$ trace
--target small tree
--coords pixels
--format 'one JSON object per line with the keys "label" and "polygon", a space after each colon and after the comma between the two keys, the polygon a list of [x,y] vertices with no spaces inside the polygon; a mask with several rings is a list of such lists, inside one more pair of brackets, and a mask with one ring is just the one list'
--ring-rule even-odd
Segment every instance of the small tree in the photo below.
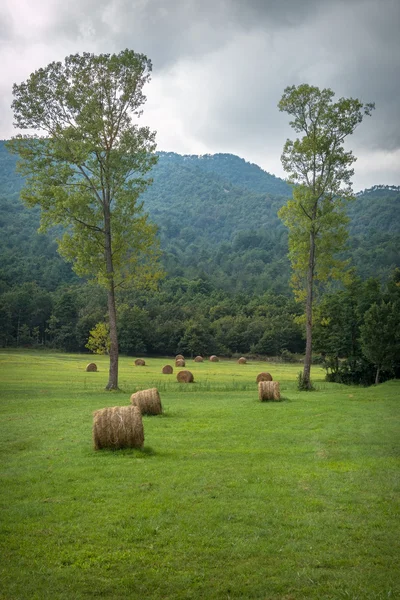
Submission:
{"label": "small tree", "polygon": [[294,185],[293,198],[277,213],[289,230],[289,254],[293,271],[292,282],[297,299],[305,304],[306,330],[306,350],[303,374],[303,388],[311,389],[310,375],[312,356],[312,316],[315,280],[324,281],[330,276],[340,276],[344,265],[334,257],[343,246],[346,238],[344,203],[352,197],[351,178],[354,172],[351,166],[356,160],[351,151],[345,151],[343,145],[345,138],[353,132],[365,115],[370,115],[374,104],[363,105],[359,100],[342,98],[333,103],[334,91],[304,84],[286,88],[278,106],[280,110],[292,115],[293,119],[290,123],[296,132],[303,135],[301,139],[286,141],[281,159],[285,171],[289,173],[288,181]]}
{"label": "small tree", "polygon": [[109,328],[108,324],[103,322],[99,322],[89,333],[88,343],[84,346],[89,349],[93,353],[102,355],[109,354],[110,346],[110,335]]}
{"label": "small tree", "polygon": [[94,278],[107,289],[110,336],[110,362],[109,379],[106,389],[118,389],[118,345],[115,289],[130,278],[139,276],[152,277],[155,273],[153,260],[157,254],[155,243],[155,227],[149,224],[137,198],[152,181],[144,177],[155,163],[155,132],[133,123],[133,118],[140,116],[144,102],[143,87],[150,79],[151,63],[147,57],[127,49],[117,55],[102,54],[97,56],[88,53],[71,55],[63,62],[54,62],[32,74],[27,81],[13,87],[15,125],[21,129],[28,129],[43,133],[43,138],[36,135],[16,136],[8,145],[9,149],[20,157],[19,170],[27,179],[21,195],[28,206],[40,205],[42,212],[42,228],[60,224],[66,227],[65,234],[59,244],[59,252],[73,263],[76,273]]}
{"label": "small tree", "polygon": [[393,303],[382,301],[380,304],[374,303],[364,315],[364,322],[361,326],[361,345],[364,356],[376,367],[375,384],[379,383],[381,370],[392,372],[396,364],[400,363],[400,319],[399,306]]}

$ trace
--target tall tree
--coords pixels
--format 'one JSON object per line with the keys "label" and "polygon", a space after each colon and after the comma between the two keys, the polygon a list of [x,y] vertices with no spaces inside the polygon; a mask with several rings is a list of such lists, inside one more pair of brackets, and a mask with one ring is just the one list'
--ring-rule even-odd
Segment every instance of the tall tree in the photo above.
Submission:
{"label": "tall tree", "polygon": [[35,135],[18,135],[8,143],[10,151],[19,155],[19,170],[27,178],[21,196],[28,206],[40,205],[42,212],[42,229],[58,224],[66,227],[63,238],[59,242],[59,252],[73,263],[76,273],[96,279],[107,289],[110,336],[110,360],[109,379],[106,389],[118,389],[118,340],[117,333],[116,288],[131,277],[151,273],[156,254],[155,229],[148,221],[138,197],[152,181],[146,175],[156,161],[155,151],[155,133],[147,127],[139,127],[133,120],[141,115],[145,98],[142,87],[150,80],[151,62],[146,56],[127,49],[117,54],[77,54],[66,57],[64,63],[54,62],[30,75],[27,81],[13,87],[13,106],[16,127],[23,130],[35,130]]}
{"label": "tall tree", "polygon": [[278,105],[280,111],[286,112],[294,118],[289,124],[303,137],[286,141],[281,158],[284,170],[289,173],[288,182],[293,184],[293,198],[277,213],[289,229],[289,256],[291,260],[293,273],[292,280],[297,299],[305,303],[306,331],[306,350],[302,383],[303,389],[311,389],[310,375],[312,352],[312,315],[315,280],[325,281],[329,276],[338,276],[344,266],[334,256],[342,248],[346,237],[346,217],[344,213],[344,203],[352,197],[351,177],[355,173],[351,167],[356,159],[351,151],[346,151],[343,146],[346,137],[353,133],[365,115],[370,115],[374,105],[361,103],[358,99],[342,98],[333,102],[334,92],[329,89],[321,89],[305,84],[297,86],[287,87]]}

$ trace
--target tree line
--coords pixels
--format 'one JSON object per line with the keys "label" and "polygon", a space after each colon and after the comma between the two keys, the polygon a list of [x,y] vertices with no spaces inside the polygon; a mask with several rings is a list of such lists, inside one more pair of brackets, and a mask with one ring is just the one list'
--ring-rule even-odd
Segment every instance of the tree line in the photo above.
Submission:
{"label": "tree line", "polygon": [[[121,352],[129,356],[152,355],[173,356],[180,352],[188,356],[217,354],[228,357],[240,355],[295,361],[304,353],[305,345],[301,308],[291,296],[266,293],[261,295],[231,294],[215,288],[207,279],[192,279],[167,277],[156,291],[127,290],[118,296],[118,333]],[[385,286],[377,279],[362,280],[355,278],[346,287],[324,294],[316,306],[314,320],[314,347],[313,362],[322,365],[326,370],[328,380],[340,383],[368,385],[400,374],[400,271],[396,269]],[[81,283],[62,287],[53,292],[44,290],[34,283],[24,283],[0,295],[0,345],[7,348],[18,347],[43,348],[71,352],[86,352],[90,333],[99,324],[107,324],[107,305],[105,292],[100,286]]]}

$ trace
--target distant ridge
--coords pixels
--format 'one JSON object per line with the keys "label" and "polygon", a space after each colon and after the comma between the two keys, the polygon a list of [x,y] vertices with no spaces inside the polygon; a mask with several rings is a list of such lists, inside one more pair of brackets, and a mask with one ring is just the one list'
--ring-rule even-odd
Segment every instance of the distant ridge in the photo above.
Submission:
{"label": "distant ridge", "polygon": [[169,160],[183,164],[199,170],[219,176],[223,180],[227,181],[232,185],[259,193],[267,193],[278,196],[291,197],[291,187],[282,179],[264,170],[257,165],[235,155],[227,153],[222,153],[198,155],[182,155],[172,152],[157,152],[161,160]]}
{"label": "distant ridge", "polygon": [[[150,219],[158,225],[165,269],[170,277],[207,278],[215,287],[231,291],[289,293],[290,264],[288,258],[287,231],[277,214],[279,209],[291,195],[291,188],[284,180],[233,154],[180,155],[175,152],[158,152],[159,160],[150,173],[153,183],[141,197]],[[34,279],[40,285],[52,290],[62,283],[74,281],[70,266],[64,263],[56,251],[55,232],[38,235],[40,209],[29,210],[21,202],[19,196],[24,180],[15,170],[16,157],[8,153],[4,142],[0,142],[0,285],[10,286]],[[350,258],[360,278],[377,277],[384,282],[395,267],[400,267],[400,186],[388,185],[376,185],[356,194],[356,200],[348,206],[350,239],[346,257]]]}
{"label": "distant ridge", "polygon": [[400,186],[392,185],[388,185],[378,184],[364,190],[360,191],[355,194],[358,198],[358,196],[370,194],[381,191],[387,192],[388,191],[400,192]]}

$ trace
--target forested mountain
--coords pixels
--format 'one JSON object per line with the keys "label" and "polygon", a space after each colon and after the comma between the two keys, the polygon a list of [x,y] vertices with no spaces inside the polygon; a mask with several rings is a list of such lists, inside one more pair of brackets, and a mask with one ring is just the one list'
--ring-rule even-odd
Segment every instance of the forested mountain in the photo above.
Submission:
{"label": "forested mountain", "polygon": [[[287,231],[276,214],[292,192],[284,181],[233,155],[182,156],[174,153],[159,152],[159,162],[152,171],[153,184],[143,196],[144,209],[158,225],[166,277],[158,292],[147,295],[137,291],[122,298],[119,316],[121,351],[131,353],[151,353],[171,354],[177,351],[199,353],[253,353],[271,354],[302,351],[301,328],[292,320],[301,309],[292,299],[289,285],[290,267],[287,255]],[[90,328],[103,319],[106,309],[104,292],[87,286],[56,253],[55,231],[38,235],[39,211],[24,208],[18,196],[24,181],[15,172],[16,158],[7,152],[4,142],[0,143],[0,345],[42,343],[69,350],[84,350]],[[396,267],[400,267],[400,187],[377,186],[359,194],[349,208],[350,224],[349,256],[361,278],[376,277],[384,283]]]}
{"label": "forested mountain", "polygon": [[[159,160],[152,173],[153,184],[143,196],[144,208],[158,225],[164,254],[164,264],[169,276],[206,277],[217,287],[232,292],[242,291],[288,293],[289,263],[287,257],[287,233],[276,213],[292,191],[285,182],[236,156],[228,154],[197,156],[182,156],[175,153],[159,152]],[[39,223],[39,210],[27,210],[19,200],[19,193],[24,181],[15,173],[16,158],[7,152],[4,142],[0,142],[0,254],[2,258],[0,269],[0,280],[8,286],[33,280],[48,290],[54,289],[63,282],[77,281],[72,270],[56,253],[55,233],[37,234]],[[349,208],[350,224],[349,252],[359,275],[363,278],[376,275],[383,280],[400,262],[400,187],[377,186],[359,194]]]}
{"label": "forested mountain", "polygon": [[41,234],[37,232],[40,222],[40,208],[30,209],[25,208],[19,197],[20,192],[23,186],[23,180],[15,171],[17,158],[7,152],[4,141],[0,141],[0,288],[0,292],[17,284],[34,281],[40,286],[48,290],[54,290],[64,282],[78,281],[71,268],[57,253],[57,246],[54,233]]}
{"label": "forested mountain", "polygon": [[349,207],[348,212],[350,218],[349,229],[350,234],[349,253],[360,277],[364,279],[371,277],[377,277],[382,281],[386,280],[388,276],[395,266],[399,268],[400,254],[400,187],[394,186],[375,186],[357,194],[356,199]]}

